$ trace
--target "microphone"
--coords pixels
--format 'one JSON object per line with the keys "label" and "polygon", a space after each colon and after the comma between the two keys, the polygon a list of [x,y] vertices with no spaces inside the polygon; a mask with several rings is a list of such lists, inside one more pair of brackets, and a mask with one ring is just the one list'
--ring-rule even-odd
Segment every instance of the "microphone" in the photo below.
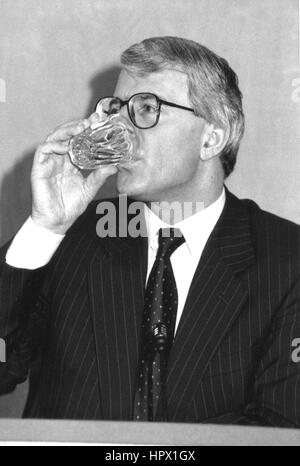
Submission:
{"label": "microphone", "polygon": [[168,354],[167,350],[168,340],[167,341],[168,333],[166,324],[162,323],[158,323],[154,325],[153,333],[155,344],[155,351],[157,351],[159,355],[160,376],[161,400],[161,420],[165,422],[168,420],[167,401],[167,389],[166,385],[167,371],[167,360]]}
{"label": "microphone", "polygon": [[156,323],[154,327],[153,333],[156,344],[157,349],[159,353],[161,353],[165,351],[167,344],[167,335],[168,337],[167,330],[167,326],[163,323]]}

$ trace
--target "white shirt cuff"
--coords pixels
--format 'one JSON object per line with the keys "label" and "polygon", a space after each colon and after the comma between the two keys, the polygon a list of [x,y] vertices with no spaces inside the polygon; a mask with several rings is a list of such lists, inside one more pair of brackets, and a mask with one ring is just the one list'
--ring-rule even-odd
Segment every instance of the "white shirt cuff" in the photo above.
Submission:
{"label": "white shirt cuff", "polygon": [[65,235],[56,234],[34,223],[30,216],[28,219],[15,236],[9,249],[6,255],[6,263],[12,267],[33,270],[41,267],[47,264],[54,254],[63,239]]}

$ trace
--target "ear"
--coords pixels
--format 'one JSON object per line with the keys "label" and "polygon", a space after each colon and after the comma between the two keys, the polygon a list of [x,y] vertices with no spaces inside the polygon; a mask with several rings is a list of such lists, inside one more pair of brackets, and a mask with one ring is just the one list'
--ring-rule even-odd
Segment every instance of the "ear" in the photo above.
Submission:
{"label": "ear", "polygon": [[207,124],[203,132],[202,141],[201,139],[200,156],[201,160],[205,161],[217,156],[220,154],[227,142],[228,138],[228,130],[223,128],[217,127],[213,124]]}

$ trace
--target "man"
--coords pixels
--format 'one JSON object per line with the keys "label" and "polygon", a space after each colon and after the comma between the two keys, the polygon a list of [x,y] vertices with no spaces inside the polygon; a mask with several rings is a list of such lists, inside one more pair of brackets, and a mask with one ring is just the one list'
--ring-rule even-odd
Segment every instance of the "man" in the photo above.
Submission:
{"label": "man", "polygon": [[[224,180],[233,170],[244,126],[241,97],[236,76],[226,61],[195,42],[174,37],[150,38],[122,53],[122,68],[111,103],[136,129],[140,148],[132,161],[95,170],[85,179],[68,157],[70,139],[98,120],[95,114],[86,120],[68,123],[57,128],[36,151],[32,172],[33,214],[13,240],[1,250],[0,287],[0,335],[7,343],[7,364],[1,364],[1,394],[10,391],[31,372],[30,392],[24,417],[142,420],[250,424],[293,427],[300,426],[300,365],[296,350],[300,332],[299,299],[300,295],[299,226],[261,210],[252,200],[240,201],[224,187]],[[119,235],[101,238],[97,235],[96,203],[91,202],[100,186],[115,173],[118,192],[144,204],[148,238]],[[182,239],[163,253],[165,221],[175,201],[181,206],[192,205],[193,215],[174,216],[169,231]],[[151,358],[146,355],[148,342],[151,347]],[[155,335],[161,337],[159,350]],[[157,288],[163,291],[153,299]],[[145,341],[153,330],[152,341]]]}

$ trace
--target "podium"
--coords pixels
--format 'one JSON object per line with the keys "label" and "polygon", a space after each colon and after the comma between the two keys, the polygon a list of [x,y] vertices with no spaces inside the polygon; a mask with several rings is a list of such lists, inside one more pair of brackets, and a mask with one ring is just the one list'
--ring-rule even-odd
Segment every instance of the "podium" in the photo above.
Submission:
{"label": "podium", "polygon": [[84,421],[0,419],[0,442],[48,442],[55,443],[60,442],[111,445],[167,445],[216,446],[232,445],[237,446],[273,446],[277,445],[284,446],[300,446],[300,430],[276,428],[255,427],[205,424],[157,423],[101,421]]}

